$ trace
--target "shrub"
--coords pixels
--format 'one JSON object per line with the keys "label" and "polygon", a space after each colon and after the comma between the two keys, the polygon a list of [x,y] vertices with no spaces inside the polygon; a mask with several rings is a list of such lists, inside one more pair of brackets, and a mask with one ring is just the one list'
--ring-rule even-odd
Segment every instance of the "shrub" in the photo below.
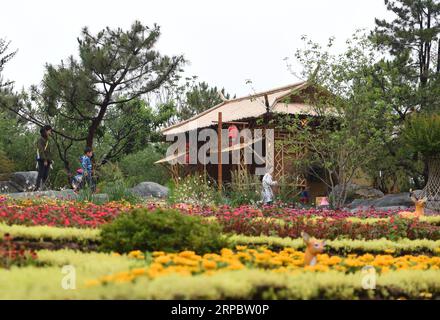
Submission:
{"label": "shrub", "polygon": [[124,177],[123,173],[118,164],[117,164],[109,162],[104,165],[100,166],[97,171],[98,171],[99,182],[105,186],[106,183],[110,183],[120,181],[124,179]]}
{"label": "shrub", "polygon": [[10,173],[14,171],[15,167],[14,162],[8,158],[5,152],[4,151],[0,149],[0,174],[3,173]]}
{"label": "shrub", "polygon": [[190,250],[200,253],[215,252],[227,245],[226,239],[221,234],[221,227],[215,222],[208,222],[199,217],[182,215],[179,211],[158,209],[152,212],[145,209],[135,209],[126,214],[122,214],[111,223],[103,226],[101,234],[102,249],[106,251],[127,252],[135,250],[175,252],[185,250]]}
{"label": "shrub", "polygon": [[406,122],[404,127],[403,136],[408,146],[409,146],[416,152],[420,152],[427,158],[434,156],[437,156],[440,151],[440,115],[430,114],[415,114]]}

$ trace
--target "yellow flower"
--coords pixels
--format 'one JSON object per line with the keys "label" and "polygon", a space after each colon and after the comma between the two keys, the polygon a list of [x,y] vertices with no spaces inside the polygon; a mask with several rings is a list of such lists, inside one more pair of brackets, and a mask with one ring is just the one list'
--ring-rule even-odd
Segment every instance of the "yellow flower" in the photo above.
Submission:
{"label": "yellow flower", "polygon": [[154,251],[152,254],[153,258],[154,257],[164,256],[166,254],[162,251]]}
{"label": "yellow flower", "polygon": [[131,271],[132,275],[137,276],[144,275],[146,273],[146,269],[144,268],[137,268],[135,269],[134,269]]}
{"label": "yellow flower", "polygon": [[140,250],[137,250],[129,252],[128,257],[133,258],[138,258],[142,257],[143,259],[143,254]]}
{"label": "yellow flower", "polygon": [[283,252],[291,253],[295,253],[297,251],[295,249],[291,248],[285,248],[284,247]]}
{"label": "yellow flower", "polygon": [[244,265],[238,262],[236,262],[231,264],[225,269],[230,270],[240,270],[244,268]]}
{"label": "yellow flower", "polygon": [[197,266],[198,264],[198,262],[190,259],[178,256],[173,259],[173,262],[178,265],[191,266]]}
{"label": "yellow flower", "polygon": [[163,256],[159,256],[153,260],[158,263],[165,264],[169,263],[171,261],[171,257],[166,255],[161,255]]}
{"label": "yellow flower", "polygon": [[234,252],[231,250],[226,248],[222,248],[224,249],[221,249],[221,255],[224,256],[229,256],[234,255]]}
{"label": "yellow flower", "polygon": [[360,257],[358,257],[364,261],[370,261],[374,260],[374,256],[372,254],[366,253],[368,254],[365,254]]}
{"label": "yellow flower", "polygon": [[87,282],[86,280],[85,286],[88,287],[96,286],[101,284],[101,282],[97,280],[88,280]]}
{"label": "yellow flower", "polygon": [[385,266],[381,268],[381,273],[386,273],[390,271],[390,268],[386,266]]}
{"label": "yellow flower", "polygon": [[236,248],[236,250],[242,251],[247,249],[247,246],[237,245]]}
{"label": "yellow flower", "polygon": [[181,257],[187,258],[191,258],[191,257],[195,256],[195,252],[193,251],[182,251],[184,252],[180,252],[178,255]]}
{"label": "yellow flower", "polygon": [[248,261],[252,259],[252,257],[249,253],[245,252],[238,252],[236,256],[238,257],[236,258],[243,258],[243,259]]}
{"label": "yellow flower", "polygon": [[217,267],[217,263],[211,260],[203,260],[203,263],[202,264],[205,269],[215,269]]}

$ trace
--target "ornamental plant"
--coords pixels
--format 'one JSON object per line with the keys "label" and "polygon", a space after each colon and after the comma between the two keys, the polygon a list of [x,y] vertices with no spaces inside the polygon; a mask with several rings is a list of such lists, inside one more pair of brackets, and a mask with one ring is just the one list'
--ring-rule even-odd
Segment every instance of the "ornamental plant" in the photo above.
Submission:
{"label": "ornamental plant", "polygon": [[102,227],[101,236],[102,249],[105,251],[115,251],[121,253],[135,250],[148,251],[156,250],[161,251],[174,252],[184,250],[194,250],[195,252],[202,253],[216,251],[227,245],[227,240],[222,234],[222,229],[218,223],[214,221],[208,221],[199,217],[184,215],[175,210],[159,209],[153,211],[149,211],[145,209],[135,209],[130,212],[120,215],[112,222]]}

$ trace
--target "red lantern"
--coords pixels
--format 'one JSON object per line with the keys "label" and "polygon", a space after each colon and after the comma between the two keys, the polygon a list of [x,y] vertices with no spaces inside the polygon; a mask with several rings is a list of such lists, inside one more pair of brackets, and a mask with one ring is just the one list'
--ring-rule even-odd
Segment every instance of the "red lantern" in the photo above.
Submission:
{"label": "red lantern", "polygon": [[228,132],[229,146],[231,146],[233,141],[237,138],[239,134],[239,130],[238,129],[235,125],[232,125],[228,127]]}

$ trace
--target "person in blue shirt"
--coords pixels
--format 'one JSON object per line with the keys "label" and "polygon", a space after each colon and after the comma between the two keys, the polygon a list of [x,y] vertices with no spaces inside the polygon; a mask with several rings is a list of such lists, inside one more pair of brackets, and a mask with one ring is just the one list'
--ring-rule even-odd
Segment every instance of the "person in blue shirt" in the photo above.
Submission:
{"label": "person in blue shirt", "polygon": [[88,185],[89,187],[93,188],[92,173],[92,163],[91,159],[93,155],[93,151],[91,147],[86,147],[84,151],[84,155],[80,158],[81,166],[83,173],[83,183]]}

